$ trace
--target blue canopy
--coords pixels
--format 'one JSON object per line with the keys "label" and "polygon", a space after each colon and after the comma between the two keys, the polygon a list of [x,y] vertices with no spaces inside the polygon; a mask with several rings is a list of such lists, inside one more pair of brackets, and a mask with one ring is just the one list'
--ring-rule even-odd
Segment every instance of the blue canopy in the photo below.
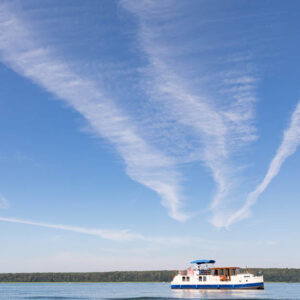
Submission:
{"label": "blue canopy", "polygon": [[196,261],[192,261],[191,264],[205,264],[210,263],[214,264],[215,262],[215,260],[194,260]]}

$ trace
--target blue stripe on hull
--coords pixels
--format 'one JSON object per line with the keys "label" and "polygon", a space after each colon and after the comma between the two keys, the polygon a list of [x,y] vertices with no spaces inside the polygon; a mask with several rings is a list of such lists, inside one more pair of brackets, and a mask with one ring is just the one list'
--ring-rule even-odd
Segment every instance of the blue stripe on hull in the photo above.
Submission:
{"label": "blue stripe on hull", "polygon": [[263,289],[264,287],[264,283],[262,282],[258,283],[254,283],[242,284],[236,284],[208,285],[171,285],[171,288],[174,289],[245,289],[249,288],[256,289]]}

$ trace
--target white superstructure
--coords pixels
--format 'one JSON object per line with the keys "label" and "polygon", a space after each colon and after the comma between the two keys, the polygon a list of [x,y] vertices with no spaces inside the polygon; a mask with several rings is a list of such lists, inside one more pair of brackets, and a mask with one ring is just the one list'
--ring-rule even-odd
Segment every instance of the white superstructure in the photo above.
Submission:
{"label": "white superstructure", "polygon": [[238,267],[208,267],[208,264],[213,264],[216,262],[213,260],[198,260],[191,262],[193,266],[189,268],[184,272],[179,272],[173,279],[171,283],[171,288],[174,289],[264,289],[264,285],[263,276],[255,276],[248,271],[246,273],[242,273]]}

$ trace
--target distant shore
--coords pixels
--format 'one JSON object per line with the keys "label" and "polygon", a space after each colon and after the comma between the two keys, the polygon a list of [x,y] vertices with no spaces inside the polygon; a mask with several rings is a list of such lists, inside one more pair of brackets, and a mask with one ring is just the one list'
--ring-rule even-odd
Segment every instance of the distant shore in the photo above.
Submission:
{"label": "distant shore", "polygon": [[[104,272],[77,272],[55,273],[51,272],[45,273],[0,273],[0,283],[17,283],[15,282],[24,283],[30,282],[43,283],[54,282],[58,283],[71,282],[91,283],[96,282],[150,282],[170,282],[174,276],[179,271],[169,270],[162,271],[126,271]],[[261,273],[264,275],[265,282],[300,282],[300,269],[296,268],[254,268],[250,269],[254,274]]]}

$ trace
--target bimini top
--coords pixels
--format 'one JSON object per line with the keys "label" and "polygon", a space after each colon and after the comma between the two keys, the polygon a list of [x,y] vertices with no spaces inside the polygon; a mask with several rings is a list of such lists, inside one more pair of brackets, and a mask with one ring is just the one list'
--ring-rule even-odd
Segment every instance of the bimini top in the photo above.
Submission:
{"label": "bimini top", "polygon": [[196,261],[192,261],[191,264],[199,264],[197,265],[204,264],[208,264],[209,263],[214,264],[215,262],[215,260],[194,260]]}

